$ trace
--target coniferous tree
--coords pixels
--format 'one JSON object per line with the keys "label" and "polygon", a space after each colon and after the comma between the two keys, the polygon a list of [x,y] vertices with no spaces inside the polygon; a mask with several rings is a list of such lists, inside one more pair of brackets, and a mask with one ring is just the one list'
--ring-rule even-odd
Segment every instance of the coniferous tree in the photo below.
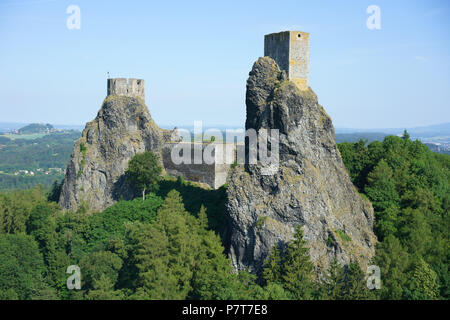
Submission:
{"label": "coniferous tree", "polygon": [[292,295],[294,299],[309,299],[313,298],[314,282],[313,263],[310,261],[309,250],[306,246],[306,242],[303,238],[303,232],[300,226],[297,226],[294,240],[289,243],[284,261],[284,270],[282,278],[284,282],[284,286]]}
{"label": "coniferous tree", "polygon": [[340,295],[341,299],[348,300],[362,300],[371,298],[370,292],[366,286],[365,276],[358,263],[352,261],[347,267],[344,273],[342,289]]}
{"label": "coniferous tree", "polygon": [[415,265],[412,275],[411,281],[409,283],[408,298],[415,300],[432,300],[437,299],[439,294],[439,290],[436,273],[429,266],[422,258],[419,258]]}
{"label": "coniferous tree", "polygon": [[267,284],[276,283],[282,283],[282,273],[283,263],[279,248],[275,245],[272,249],[270,254],[265,264],[263,272],[263,277]]}
{"label": "coniferous tree", "polygon": [[328,271],[324,279],[318,289],[322,292],[320,294],[323,299],[334,300],[343,299],[342,295],[344,283],[344,275],[345,271],[343,267],[338,263],[337,259],[333,259],[329,266]]}

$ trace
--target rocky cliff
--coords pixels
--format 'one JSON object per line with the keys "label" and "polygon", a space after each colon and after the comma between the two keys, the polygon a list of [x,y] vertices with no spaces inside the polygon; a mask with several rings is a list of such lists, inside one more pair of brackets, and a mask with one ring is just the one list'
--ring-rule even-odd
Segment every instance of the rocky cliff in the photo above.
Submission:
{"label": "rocky cliff", "polygon": [[292,238],[297,224],[303,227],[304,237],[310,248],[311,258],[318,271],[326,269],[335,256],[343,265],[356,260],[364,268],[374,253],[376,238],[372,230],[373,220],[373,210],[370,202],[360,196],[353,185],[345,168],[335,142],[332,121],[318,101],[317,95],[310,89],[301,92],[295,84],[287,80],[285,73],[280,71],[275,61],[268,57],[258,59],[249,75],[246,97],[247,112],[246,129],[252,128],[258,130],[262,128],[278,129],[280,134],[279,153],[280,162],[278,171],[272,175],[261,175],[261,165],[248,165],[244,168],[237,168],[231,173],[228,189],[227,215],[230,228],[229,251],[235,268],[259,272],[265,259],[274,245],[282,247]]}
{"label": "rocky cliff", "polygon": [[131,199],[135,192],[126,184],[124,174],[129,160],[137,153],[148,151],[160,152],[165,142],[169,141],[172,132],[159,128],[153,120],[143,100],[131,97],[111,95],[105,99],[101,108],[94,120],[86,124],[81,137],[76,143],[67,168],[66,177],[63,184],[59,203],[65,209],[76,210],[83,201],[92,211],[100,211],[111,205],[119,199]]}

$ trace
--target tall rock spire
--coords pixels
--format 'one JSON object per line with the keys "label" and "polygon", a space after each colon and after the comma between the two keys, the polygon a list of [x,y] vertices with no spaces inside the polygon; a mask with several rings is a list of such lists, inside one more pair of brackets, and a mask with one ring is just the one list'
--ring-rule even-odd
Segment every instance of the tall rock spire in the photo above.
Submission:
{"label": "tall rock spire", "polygon": [[248,269],[257,273],[261,271],[264,262],[273,246],[277,245],[283,247],[293,238],[296,226],[301,225],[304,232],[304,238],[309,245],[311,258],[318,270],[325,270],[333,258],[344,264],[357,260],[363,268],[374,255],[376,238],[372,230],[373,220],[373,209],[369,201],[361,198],[351,181],[336,145],[332,121],[318,101],[316,94],[310,88],[301,91],[294,82],[287,79],[285,71],[280,71],[275,61],[268,56],[257,60],[252,68],[247,84],[246,102],[247,110],[246,129],[279,129],[279,170],[272,175],[262,175],[259,165],[248,165],[234,170],[231,174],[228,189],[227,215],[229,223],[229,252],[236,269]]}
{"label": "tall rock spire", "polygon": [[148,109],[141,98],[113,94],[106,97],[100,110],[94,120],[86,124],[80,139],[76,141],[67,169],[66,177],[63,184],[59,203],[63,208],[76,211],[81,204],[86,203],[92,211],[100,211],[111,205],[119,199],[132,199],[133,191],[125,182],[124,173],[131,158],[137,153],[148,151],[160,152],[164,143],[170,140],[172,131],[160,129],[151,117]]}

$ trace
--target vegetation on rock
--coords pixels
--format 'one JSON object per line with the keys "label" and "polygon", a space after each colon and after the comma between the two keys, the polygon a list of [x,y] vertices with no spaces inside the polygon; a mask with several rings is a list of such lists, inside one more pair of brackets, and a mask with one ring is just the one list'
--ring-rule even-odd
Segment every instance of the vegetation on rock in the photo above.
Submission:
{"label": "vegetation on rock", "polygon": [[158,188],[158,184],[161,179],[161,175],[163,170],[159,158],[155,153],[151,152],[144,152],[135,155],[129,162],[128,167],[125,172],[128,182],[133,186],[141,190],[143,200],[145,200],[145,196],[146,192],[155,192]]}
{"label": "vegetation on rock", "polygon": [[[191,183],[168,178],[160,181],[158,190],[148,194],[145,200],[120,201],[102,212],[87,214],[81,206],[77,213],[61,210],[56,203],[48,200],[46,190],[40,187],[0,194],[0,299],[449,299],[449,193],[449,156],[433,154],[420,142],[390,136],[382,143],[368,144],[360,143],[339,145],[349,172],[356,181],[363,181],[362,189],[374,203],[376,218],[376,231],[380,240],[372,263],[379,266],[381,271],[381,290],[369,290],[366,286],[366,275],[356,262],[344,266],[336,261],[331,263],[323,278],[319,280],[312,268],[308,248],[299,228],[294,239],[284,248],[274,247],[266,262],[261,280],[243,270],[236,274],[231,272],[231,264],[225,253],[227,230],[224,218],[225,202],[225,190],[206,190]],[[80,265],[82,276],[82,290],[68,290],[66,268],[73,264]]]}

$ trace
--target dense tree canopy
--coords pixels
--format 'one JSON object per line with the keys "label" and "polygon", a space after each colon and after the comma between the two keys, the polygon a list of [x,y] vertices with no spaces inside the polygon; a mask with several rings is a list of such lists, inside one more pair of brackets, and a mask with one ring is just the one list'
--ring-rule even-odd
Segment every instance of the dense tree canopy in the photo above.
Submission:
{"label": "dense tree canopy", "polygon": [[449,298],[449,289],[450,275],[447,262],[450,261],[450,240],[449,236],[450,224],[449,208],[450,188],[450,156],[430,152],[425,145],[418,141],[411,141],[406,131],[402,137],[389,136],[382,142],[373,142],[366,146],[364,140],[354,144],[343,143],[338,146],[353,181],[360,191],[366,194],[374,206],[376,219],[375,230],[380,242],[377,247],[374,263],[380,267],[382,276],[382,287],[378,293],[382,299],[420,299]]}
{"label": "dense tree canopy", "polygon": [[[151,191],[144,200],[120,201],[102,212],[90,212],[83,207],[76,212],[63,212],[55,202],[57,191],[48,193],[41,187],[0,193],[0,299],[450,299],[450,277],[448,268],[450,217],[449,180],[450,156],[433,154],[420,142],[405,137],[386,137],[384,142],[340,144],[339,149],[351,177],[360,192],[370,199],[375,209],[375,231],[379,239],[373,263],[381,268],[381,290],[369,290],[366,285],[366,275],[355,262],[344,266],[335,261],[320,275],[315,272],[309,256],[309,250],[299,226],[292,242],[275,246],[266,261],[263,274],[256,276],[244,271],[233,273],[230,260],[226,257],[224,245],[227,237],[225,214],[225,187],[215,190],[208,190],[182,179],[176,180],[168,177],[156,182],[152,178],[143,182]],[[82,290],[69,290],[66,286],[68,265],[79,265],[82,276]]]}
{"label": "dense tree canopy", "polygon": [[[35,134],[36,137],[22,138],[22,135],[17,135],[17,138],[13,139],[0,136],[0,190],[24,189],[33,187],[39,184],[49,188],[55,180],[59,181],[63,179],[64,175],[63,171],[66,167],[73,149],[74,142],[81,136],[81,132],[77,131],[64,131],[62,132],[53,132],[49,134]],[[20,170],[24,170],[33,171],[33,175],[24,173],[16,174]]]}

